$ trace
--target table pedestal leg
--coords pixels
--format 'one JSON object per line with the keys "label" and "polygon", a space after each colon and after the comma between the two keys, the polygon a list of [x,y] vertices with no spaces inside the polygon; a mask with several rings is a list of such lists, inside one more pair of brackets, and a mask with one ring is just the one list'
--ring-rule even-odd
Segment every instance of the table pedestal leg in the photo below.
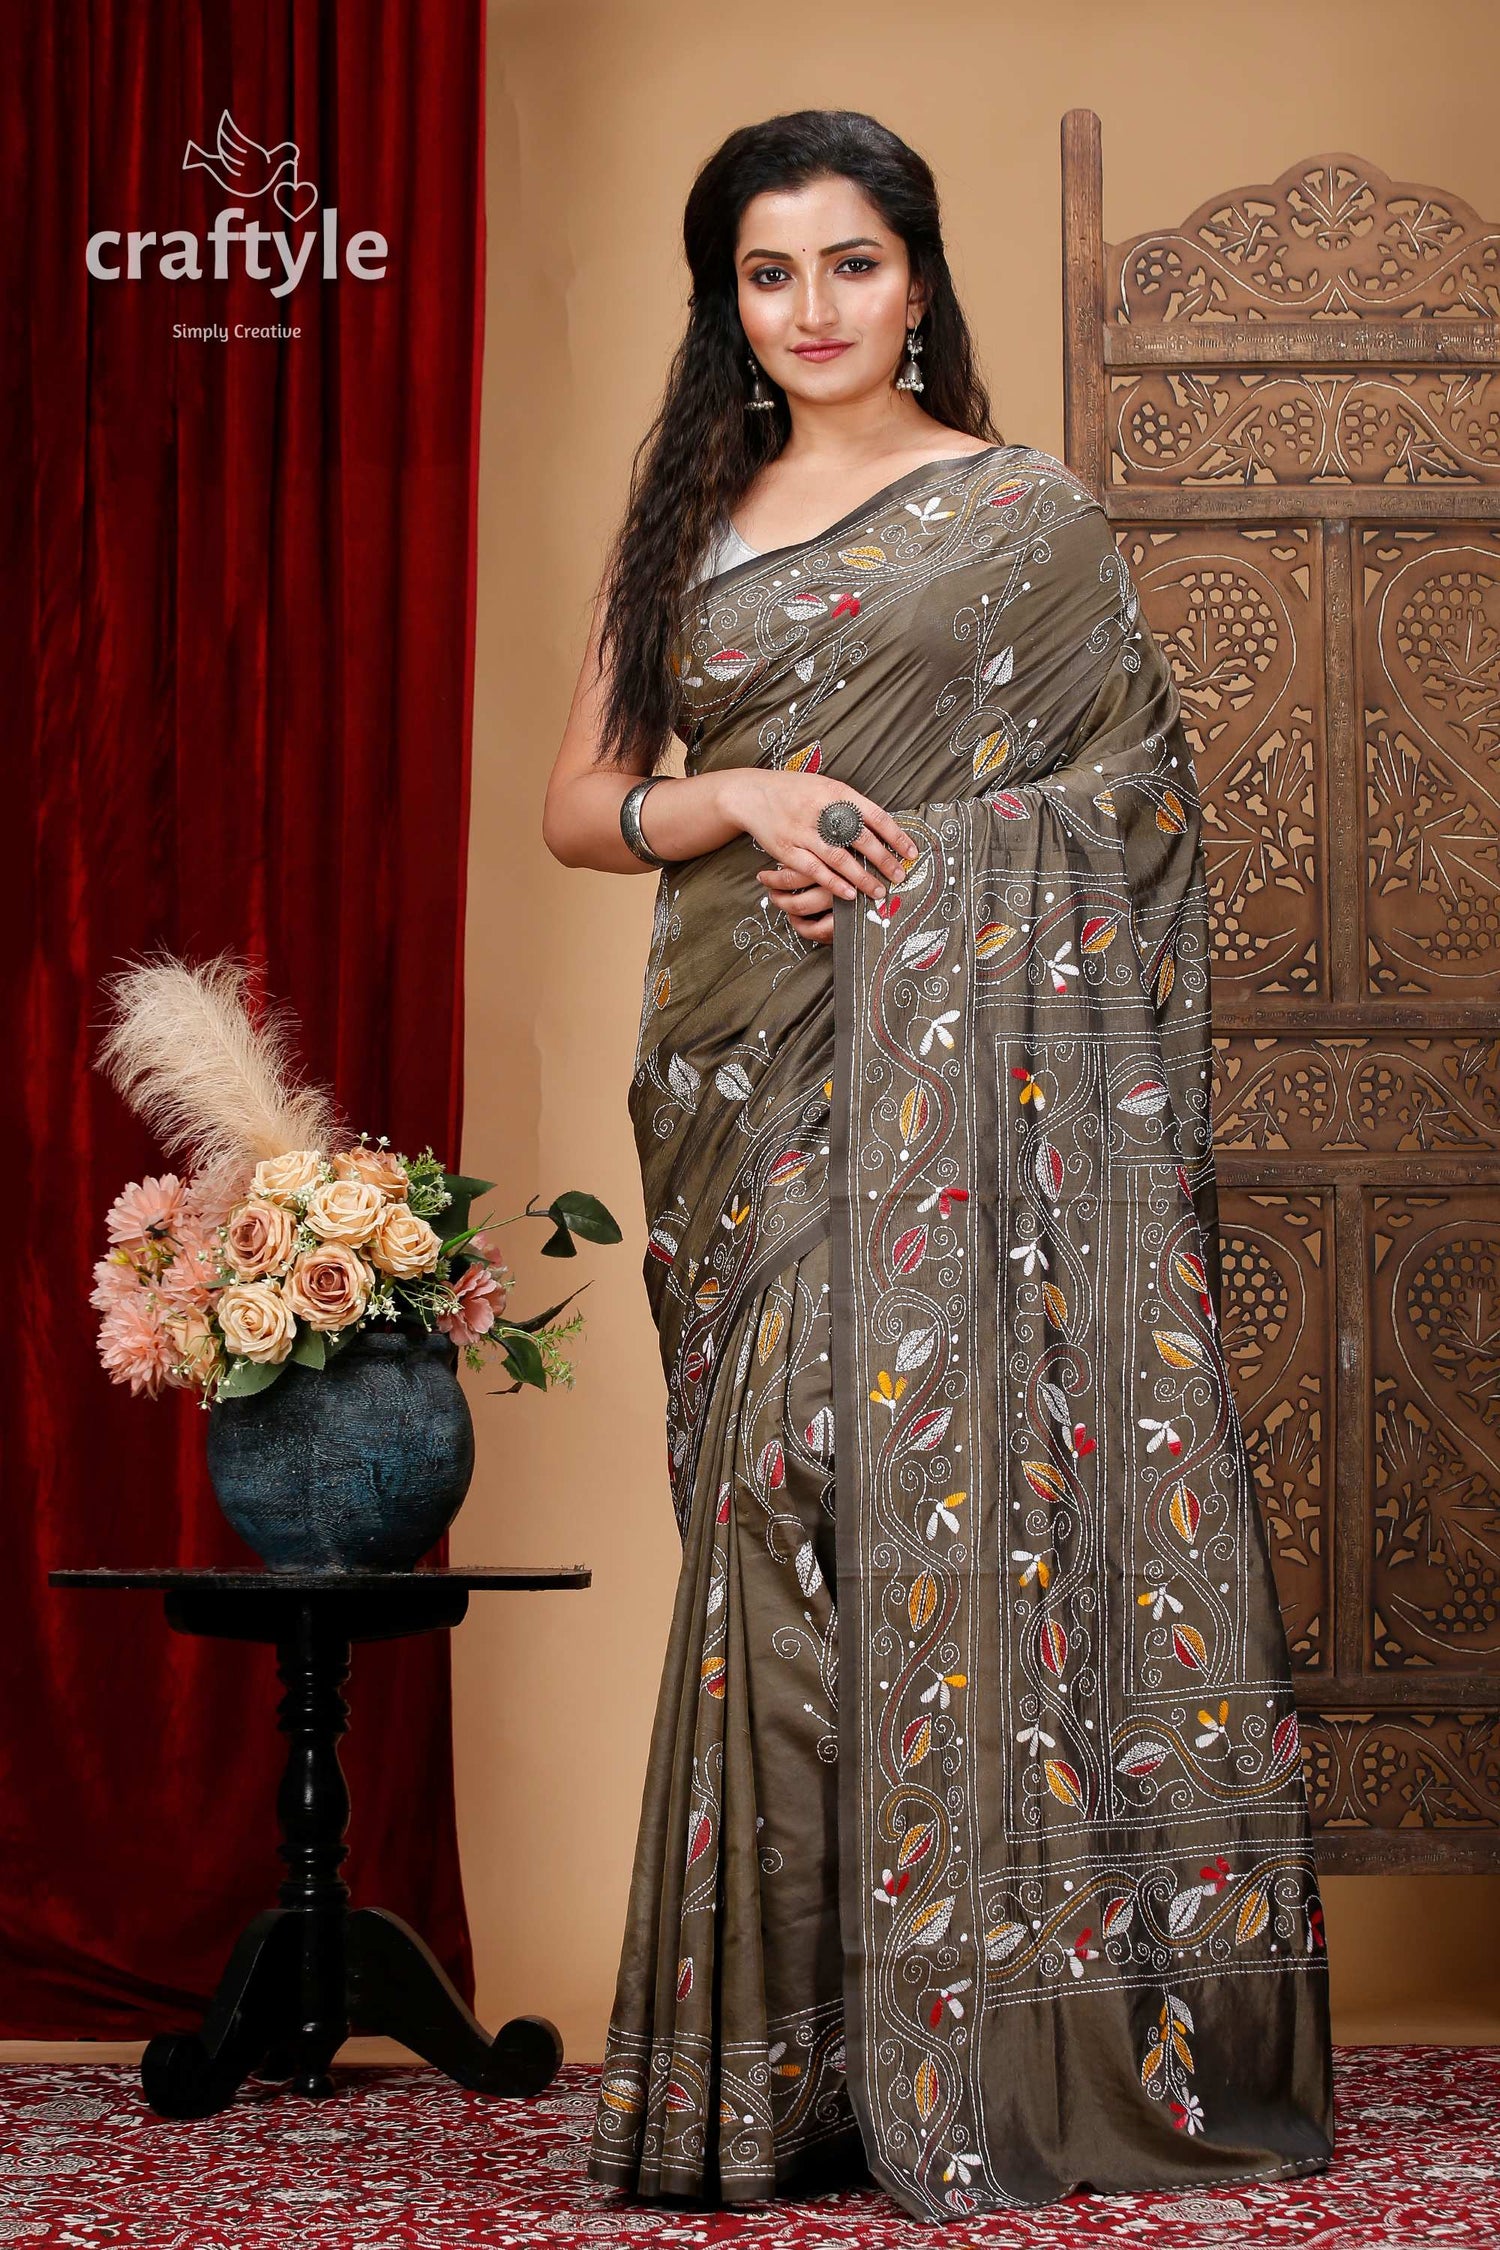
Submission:
{"label": "table pedestal leg", "polygon": [[381,1909],[361,1909],[349,1915],[346,1931],[350,2007],[362,2024],[400,2041],[468,2089],[496,2095],[535,2095],[552,2080],[562,2060],[563,2044],[556,2026],[542,2015],[511,2018],[491,2040],[468,2009],[419,1934],[397,1916]]}
{"label": "table pedestal leg", "polygon": [[356,2016],[361,2029],[392,2036],[474,2091],[498,2095],[532,2095],[552,2081],[564,2050],[557,2027],[540,2015],[512,2018],[491,2041],[468,2009],[421,1937],[397,1916],[378,1909],[349,1910],[349,1890],[341,1874],[351,1802],[337,1749],[349,1717],[342,1691],[351,1663],[348,1619],[331,1618],[310,1600],[290,1606],[277,1645],[282,1694],[278,1724],[288,1738],[288,1755],[277,1801],[286,1876],[279,1888],[280,1905],[257,1916],[237,1943],[199,2034],[157,2037],[143,2055],[142,2084],[149,2104],[163,2116],[198,2117],[224,2108],[251,2073],[290,2080],[291,2089],[318,2099],[335,2091],[330,2067]]}

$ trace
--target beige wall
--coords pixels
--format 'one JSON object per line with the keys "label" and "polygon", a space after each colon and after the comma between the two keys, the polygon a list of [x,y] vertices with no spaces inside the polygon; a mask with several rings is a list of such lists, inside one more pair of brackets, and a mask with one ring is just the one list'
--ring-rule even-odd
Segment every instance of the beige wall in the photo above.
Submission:
{"label": "beige wall", "polygon": [[[732,127],[802,105],[868,109],[923,151],[939,176],[952,261],[1007,437],[1061,450],[1058,121],[1068,106],[1093,106],[1104,121],[1106,231],[1111,240],[1180,217],[1217,190],[1270,178],[1300,155],[1346,147],[1395,174],[1439,183],[1500,215],[1500,140],[1493,127],[1500,7],[1471,0],[876,0],[826,10],[768,0],[729,8],[672,0],[491,0],[489,23],[489,254],[468,976],[467,1169],[504,1182],[507,1209],[574,1185],[599,1193],[620,1216],[627,1240],[566,1266],[537,1258],[538,1229],[513,1229],[528,1307],[564,1273],[593,1276],[576,1391],[492,1399],[472,1376],[481,1465],[454,1538],[455,1555],[477,1561],[587,1561],[595,1576],[587,1593],[480,1599],[454,1641],[458,1810],[485,2017],[541,2011],[558,2022],[573,2061],[598,2061],[609,2014],[646,1749],[680,1552],[665,1484],[661,1375],[640,1272],[644,1228],[626,1104],[654,882],[562,869],[540,842],[541,797],[576,677],[595,580],[684,315],[681,208],[695,166]],[[1500,2039],[1493,1930],[1500,1878],[1330,1881],[1327,1914],[1339,2037]]]}

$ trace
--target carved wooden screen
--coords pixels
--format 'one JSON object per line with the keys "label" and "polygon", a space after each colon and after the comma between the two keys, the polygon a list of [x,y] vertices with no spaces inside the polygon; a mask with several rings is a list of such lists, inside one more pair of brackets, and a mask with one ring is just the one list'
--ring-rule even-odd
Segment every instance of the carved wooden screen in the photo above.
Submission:
{"label": "carved wooden screen", "polygon": [[1500,416],[1500,236],[1449,194],[1394,182],[1354,156],[1317,156],[1266,186],[1218,196],[1181,225],[1106,247],[1098,118],[1072,111],[1063,126],[1067,451],[1069,464],[1101,494],[1179,681],[1203,790],[1212,905],[1225,1332],[1293,1650],[1322,1862],[1339,1870],[1500,1867]]}

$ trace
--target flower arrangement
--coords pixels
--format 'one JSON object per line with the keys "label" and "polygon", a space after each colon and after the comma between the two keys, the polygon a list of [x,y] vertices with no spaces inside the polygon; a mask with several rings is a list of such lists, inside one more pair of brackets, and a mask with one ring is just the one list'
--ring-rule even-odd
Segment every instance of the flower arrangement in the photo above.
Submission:
{"label": "flower arrangement", "polygon": [[196,1388],[203,1406],[266,1389],[289,1364],[320,1370],[370,1321],[416,1320],[447,1333],[475,1370],[497,1349],[514,1379],[503,1390],[573,1384],[567,1345],[582,1327],[582,1313],[559,1319],[578,1292],[526,1320],[507,1316],[511,1270],[495,1253],[493,1229],[527,1216],[552,1222],[543,1255],[576,1255],[576,1239],[618,1242],[621,1229],[601,1202],[575,1190],[500,1221],[471,1222],[471,1206],[496,1183],[446,1172],[429,1145],[413,1158],[341,1123],[325,1090],[296,1083],[290,1073],[291,1026],[284,1010],[253,1020],[246,998],[247,969],[226,955],[199,968],[160,955],[106,979],[115,1015],[96,1061],[167,1146],[191,1152],[188,1175],[168,1172],[127,1184],[107,1213],[108,1253],[96,1263],[90,1301],[102,1314],[97,1348],[110,1378],[155,1398],[166,1388]]}

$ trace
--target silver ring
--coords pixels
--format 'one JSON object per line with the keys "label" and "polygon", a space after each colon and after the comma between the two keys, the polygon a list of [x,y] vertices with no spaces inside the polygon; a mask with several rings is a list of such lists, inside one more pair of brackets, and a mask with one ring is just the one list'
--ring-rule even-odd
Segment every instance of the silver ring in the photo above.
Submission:
{"label": "silver ring", "polygon": [[818,832],[825,841],[836,846],[850,845],[865,826],[864,816],[859,806],[849,799],[835,799],[827,803],[819,813],[816,824]]}

